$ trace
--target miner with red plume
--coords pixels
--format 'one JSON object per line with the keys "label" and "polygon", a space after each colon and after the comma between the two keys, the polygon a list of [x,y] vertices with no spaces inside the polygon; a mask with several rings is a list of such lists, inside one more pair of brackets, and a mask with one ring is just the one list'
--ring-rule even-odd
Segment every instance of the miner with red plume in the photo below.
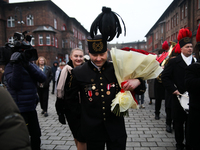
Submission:
{"label": "miner with red plume", "polygon": [[162,49],[166,51],[169,49],[169,46],[167,41],[164,41],[162,45]]}
{"label": "miner with red plume", "polygon": [[[172,94],[172,117],[174,124],[175,135],[176,145],[177,150],[183,150],[185,146],[187,150],[189,149],[189,145],[187,128],[187,121],[188,115],[181,105],[178,98],[181,95],[186,92],[186,88],[184,83],[185,79],[185,71],[186,67],[195,62],[195,60],[192,55],[193,51],[192,41],[191,36],[192,38],[192,32],[187,28],[183,28],[179,30],[178,38],[178,42],[176,46],[175,51],[179,49],[180,54],[175,58],[170,59],[163,72],[162,73],[162,81],[165,88],[168,92]],[[185,137],[186,144],[183,144],[184,138]],[[184,131],[184,127],[186,128]]]}
{"label": "miner with red plume", "polygon": [[[191,146],[192,150],[198,150],[199,148],[199,138],[198,138],[200,134],[200,120],[197,118],[200,118],[200,113],[199,109],[200,103],[199,99],[200,97],[199,93],[200,83],[200,61],[198,60],[197,62],[190,65],[186,68],[185,75],[185,86],[189,94],[189,108],[188,123],[189,129],[188,127],[189,135],[189,142]],[[199,25],[196,36],[196,40],[195,51],[196,49],[198,53],[200,49],[200,25]]]}

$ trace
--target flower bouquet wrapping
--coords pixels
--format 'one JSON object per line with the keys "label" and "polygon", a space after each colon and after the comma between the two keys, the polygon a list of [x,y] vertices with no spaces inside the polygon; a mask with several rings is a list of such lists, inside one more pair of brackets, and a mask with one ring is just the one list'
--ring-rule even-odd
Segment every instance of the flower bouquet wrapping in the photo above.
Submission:
{"label": "flower bouquet wrapping", "polygon": [[137,50],[130,48],[125,48],[122,50],[114,48],[112,48],[110,52],[111,54],[112,59],[115,71],[115,74],[119,84],[122,90],[117,94],[115,99],[113,99],[111,106],[111,111],[117,115],[118,116],[123,116],[127,114],[129,108],[133,107],[131,108],[138,109],[137,102],[132,95],[130,91],[125,91],[122,89],[123,85],[126,81],[126,80],[131,79],[140,78],[144,80],[156,78],[162,71],[163,69],[159,66],[159,62],[157,61],[156,60],[156,55],[153,55],[143,50]]}

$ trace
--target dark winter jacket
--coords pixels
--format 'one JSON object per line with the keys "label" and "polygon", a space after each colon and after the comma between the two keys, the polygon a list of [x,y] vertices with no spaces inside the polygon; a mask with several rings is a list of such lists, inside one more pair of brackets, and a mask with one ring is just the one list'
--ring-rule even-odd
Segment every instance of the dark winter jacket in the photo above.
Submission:
{"label": "dark winter jacket", "polygon": [[7,88],[10,93],[15,101],[21,113],[22,112],[34,111],[36,106],[36,101],[38,100],[37,91],[37,87],[36,89],[37,82],[43,82],[46,80],[46,76],[45,75],[36,65],[29,62],[28,68],[27,66],[26,69],[20,64],[7,64],[5,68],[5,76],[7,83]]}
{"label": "dark winter jacket", "polygon": [[[45,82],[41,82],[43,83],[39,82],[38,87],[39,88],[49,88],[49,85],[51,81],[52,77],[51,67],[50,66],[46,66],[45,64],[43,72],[46,76],[46,78]],[[40,86],[42,83],[42,87]]]}
{"label": "dark winter jacket", "polygon": [[[59,65],[57,61],[54,61],[52,68],[51,66],[52,77],[53,75],[52,80],[55,81],[55,75],[57,68]],[[54,65],[57,64],[57,66]]]}
{"label": "dark winter jacket", "polygon": [[19,110],[16,105],[8,91],[6,90],[2,87],[0,87],[0,132],[0,149],[3,150],[31,150],[29,139],[29,133],[23,118],[20,114]]}

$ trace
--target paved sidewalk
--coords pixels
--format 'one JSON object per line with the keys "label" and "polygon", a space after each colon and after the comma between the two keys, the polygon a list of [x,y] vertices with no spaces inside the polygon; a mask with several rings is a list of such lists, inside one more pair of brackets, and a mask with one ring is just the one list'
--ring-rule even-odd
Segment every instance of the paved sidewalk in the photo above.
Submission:
{"label": "paved sidewalk", "polygon": [[[165,118],[164,105],[164,101],[162,102],[161,113],[160,115],[161,119],[156,121],[154,118],[154,111],[155,103],[154,99],[152,105],[147,104],[149,103],[148,92],[145,92],[145,104],[146,108],[137,110],[131,109],[129,111],[129,117],[125,118],[127,134],[128,135],[127,142],[127,146],[126,150],[175,150],[175,143],[174,134],[168,133],[165,130]],[[41,140],[42,138],[41,149],[44,150],[77,150],[70,130],[69,129],[68,125],[63,125],[58,122],[58,118],[56,113],[55,106],[56,97],[50,93],[48,110],[49,116],[45,118],[41,113],[40,105],[37,106],[39,121],[42,133]]]}

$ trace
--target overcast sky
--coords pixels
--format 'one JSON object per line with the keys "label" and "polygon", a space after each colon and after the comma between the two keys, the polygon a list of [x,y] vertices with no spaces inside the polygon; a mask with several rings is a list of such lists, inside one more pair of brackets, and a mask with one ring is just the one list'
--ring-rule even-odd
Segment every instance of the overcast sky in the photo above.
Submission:
{"label": "overcast sky", "polygon": [[[118,42],[118,43],[139,41],[146,40],[145,36],[152,27],[172,2],[174,0],[97,0],[52,0],[55,4],[63,10],[69,17],[73,17],[83,25],[85,29],[90,30],[90,27],[95,18],[101,13],[102,6],[110,7],[112,10],[120,15],[124,21],[126,26],[126,36],[124,36],[124,29],[118,39],[116,37],[109,43],[114,43]],[[35,1],[33,0],[8,0],[11,2],[9,3],[18,2],[22,2]],[[124,28],[122,22],[121,25],[122,29]],[[120,17],[119,20],[121,20]]]}

